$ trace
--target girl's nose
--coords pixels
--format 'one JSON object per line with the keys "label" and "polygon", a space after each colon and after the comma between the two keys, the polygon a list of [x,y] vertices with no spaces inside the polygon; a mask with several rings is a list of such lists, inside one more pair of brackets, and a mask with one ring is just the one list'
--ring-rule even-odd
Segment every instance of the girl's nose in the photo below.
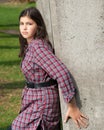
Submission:
{"label": "girl's nose", "polygon": [[27,28],[27,27],[24,23],[23,29],[26,30]]}

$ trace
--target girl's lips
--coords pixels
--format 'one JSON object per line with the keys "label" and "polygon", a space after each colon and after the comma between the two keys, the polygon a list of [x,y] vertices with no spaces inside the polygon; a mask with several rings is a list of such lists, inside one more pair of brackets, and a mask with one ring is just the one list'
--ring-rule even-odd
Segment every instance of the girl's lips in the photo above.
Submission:
{"label": "girl's lips", "polygon": [[23,36],[24,35],[28,34],[28,32],[22,32]]}

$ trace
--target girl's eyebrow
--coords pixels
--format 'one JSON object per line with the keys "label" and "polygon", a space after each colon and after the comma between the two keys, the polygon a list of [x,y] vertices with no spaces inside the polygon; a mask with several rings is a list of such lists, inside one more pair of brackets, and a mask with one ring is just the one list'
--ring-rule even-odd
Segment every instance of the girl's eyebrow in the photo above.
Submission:
{"label": "girl's eyebrow", "polygon": [[34,23],[31,21],[26,21],[28,22],[21,21],[18,23]]}

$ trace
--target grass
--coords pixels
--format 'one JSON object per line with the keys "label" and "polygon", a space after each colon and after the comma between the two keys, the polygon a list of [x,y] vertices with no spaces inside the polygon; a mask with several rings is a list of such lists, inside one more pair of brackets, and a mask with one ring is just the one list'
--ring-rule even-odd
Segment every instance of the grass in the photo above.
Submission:
{"label": "grass", "polygon": [[13,5],[13,3],[11,4],[0,4],[0,29],[18,29],[18,18],[21,11],[22,10],[25,8],[32,6],[36,6],[35,5],[34,3],[26,4],[27,3],[23,4],[19,4]]}
{"label": "grass", "polygon": [[[24,78],[21,72],[20,67],[20,61],[21,61],[18,57],[19,50],[18,37],[17,35],[13,35],[2,33],[0,31],[0,130],[6,130],[7,128],[7,126],[9,126],[13,120],[18,114],[20,108],[21,98],[21,92],[24,85]],[[26,7],[34,6],[34,4],[18,4],[13,6],[5,4],[0,4],[0,30],[11,30],[13,29],[18,30],[18,18],[20,11]]]}

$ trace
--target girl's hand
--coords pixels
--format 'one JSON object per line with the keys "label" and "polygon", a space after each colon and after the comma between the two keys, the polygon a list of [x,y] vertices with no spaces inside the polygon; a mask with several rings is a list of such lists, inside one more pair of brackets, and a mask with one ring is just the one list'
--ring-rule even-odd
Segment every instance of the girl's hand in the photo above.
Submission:
{"label": "girl's hand", "polygon": [[86,128],[87,128],[88,124],[88,118],[80,112],[79,108],[76,106],[76,102],[74,97],[68,105],[68,109],[65,117],[65,121],[63,122],[67,122],[69,118],[73,118],[72,119],[77,126],[79,128],[83,128],[81,127]]}

